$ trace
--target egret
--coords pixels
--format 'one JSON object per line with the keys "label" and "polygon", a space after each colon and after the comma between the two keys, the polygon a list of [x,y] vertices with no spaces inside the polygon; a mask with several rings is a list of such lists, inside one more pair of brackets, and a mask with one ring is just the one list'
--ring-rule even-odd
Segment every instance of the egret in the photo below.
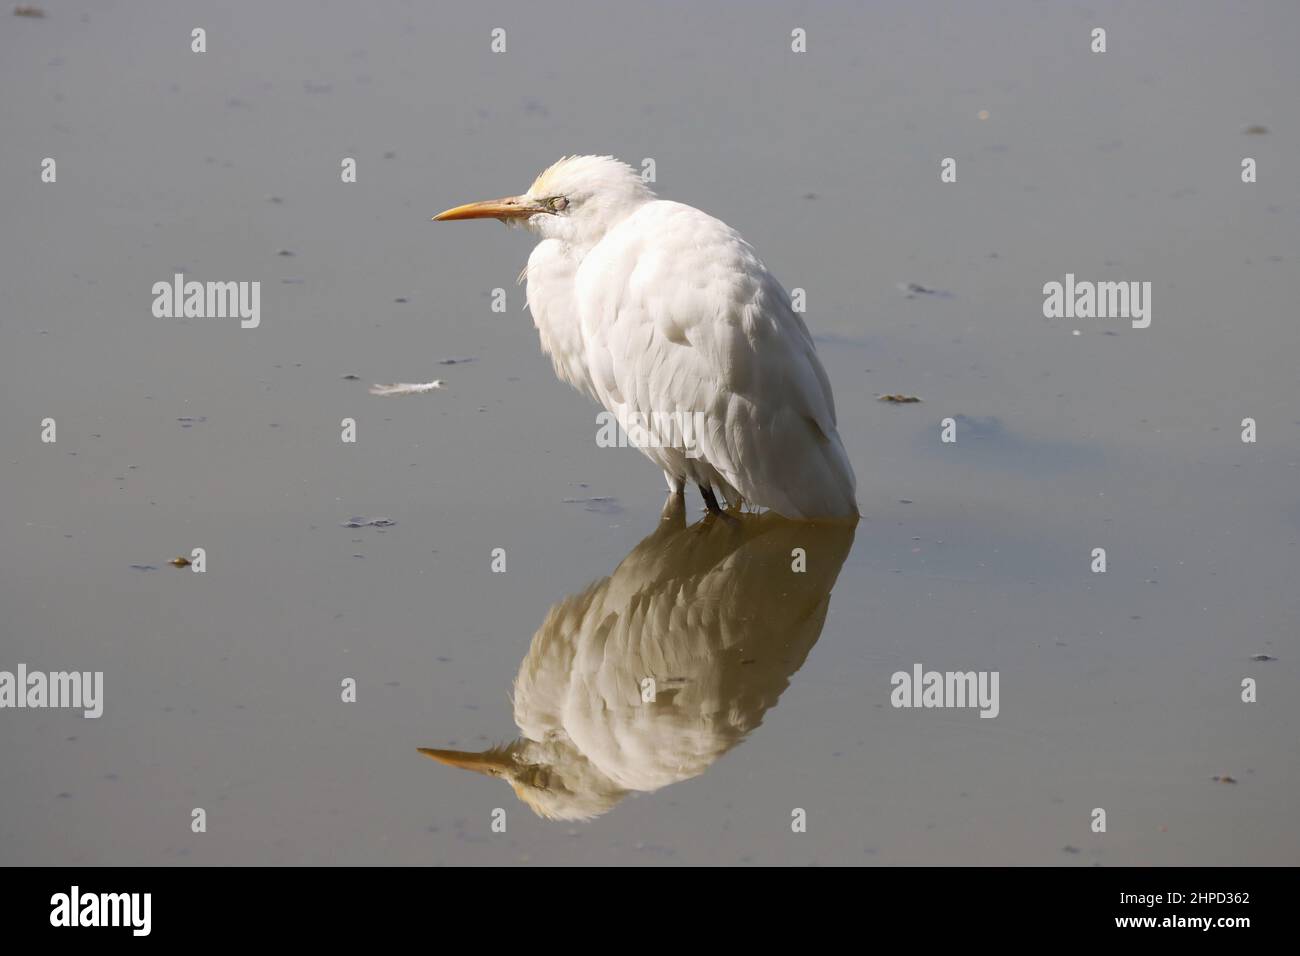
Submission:
{"label": "egret", "polygon": [[[647,793],[699,775],[753,732],[777,702],[821,635],[835,583],[856,531],[848,521],[811,524],[788,521],[773,514],[735,516],[732,522],[685,526],[683,498],[671,496],[662,524],[635,548],[608,577],[555,604],[534,637],[514,682],[513,707],[520,738],[482,752],[420,748],[421,753],[443,764],[502,779],[541,817],[568,820],[589,819],[605,813],[631,793]],[[802,548],[807,562],[803,572],[792,571],[791,552]]]}
{"label": "egret", "polygon": [[719,494],[730,508],[765,508],[791,519],[857,518],[854,472],[838,432],[832,390],[807,326],[793,308],[790,297],[741,236],[723,222],[689,205],[658,199],[632,167],[609,156],[565,156],[543,172],[524,194],[458,206],[433,217],[438,221],[490,218],[525,227],[540,238],[525,267],[528,307],[558,377],[602,404],[627,432],[648,422],[686,423],[634,444],[663,470],[671,495],[682,495],[688,480],[696,484],[710,513],[720,513]]}

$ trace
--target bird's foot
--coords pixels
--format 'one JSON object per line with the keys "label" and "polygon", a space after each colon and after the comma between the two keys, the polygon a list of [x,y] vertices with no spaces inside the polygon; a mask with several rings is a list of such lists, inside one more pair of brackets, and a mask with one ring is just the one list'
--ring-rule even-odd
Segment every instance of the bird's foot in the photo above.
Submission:
{"label": "bird's foot", "polygon": [[706,507],[707,513],[704,519],[699,523],[698,527],[710,526],[719,521],[732,526],[738,526],[740,522],[738,517],[729,510],[723,510],[710,486],[698,486]]}

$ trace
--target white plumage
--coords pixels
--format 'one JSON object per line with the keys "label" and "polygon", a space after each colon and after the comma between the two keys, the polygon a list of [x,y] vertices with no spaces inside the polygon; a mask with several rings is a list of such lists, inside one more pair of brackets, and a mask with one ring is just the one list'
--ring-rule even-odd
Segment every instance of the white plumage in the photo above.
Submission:
{"label": "white plumage", "polygon": [[435,219],[495,218],[520,223],[542,237],[525,270],[528,302],[540,339],[560,378],[597,400],[628,429],[639,422],[662,420],[703,422],[696,446],[645,446],[640,449],[661,467],[672,491],[681,493],[687,480],[696,483],[712,508],[712,490],[734,507],[768,508],[793,519],[857,517],[854,473],[838,433],[832,391],[808,330],[785,291],[743,239],[726,224],[691,206],[657,199],[632,168],[610,157],[579,156],[562,159],[544,172],[524,195],[455,207]]}
{"label": "white plumage", "polygon": [[[514,717],[522,736],[512,743],[480,753],[423,748],[421,752],[442,763],[504,779],[538,815],[560,819],[586,819],[602,814],[633,792],[648,792],[699,775],[760,725],[820,637],[834,583],[851,546],[855,532],[851,523],[801,524],[770,515],[741,515],[733,522],[685,527],[682,498],[674,497],[662,524],[624,559],[612,575],[554,605],[534,637],[514,684]],[[793,570],[791,552],[803,548],[807,570]],[[646,680],[653,680],[654,695],[646,694]]]}

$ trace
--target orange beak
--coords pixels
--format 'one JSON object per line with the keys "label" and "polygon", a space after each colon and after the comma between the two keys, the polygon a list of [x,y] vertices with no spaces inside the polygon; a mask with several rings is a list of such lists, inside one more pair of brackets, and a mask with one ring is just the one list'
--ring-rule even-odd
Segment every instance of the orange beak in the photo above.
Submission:
{"label": "orange beak", "polygon": [[525,219],[540,213],[548,213],[552,211],[522,196],[515,196],[466,204],[449,209],[433,217],[433,221],[447,221],[492,218],[505,222],[512,220]]}
{"label": "orange beak", "polygon": [[493,776],[504,776],[510,765],[506,760],[488,754],[450,750],[441,750],[429,748],[418,748],[420,753],[446,765]]}

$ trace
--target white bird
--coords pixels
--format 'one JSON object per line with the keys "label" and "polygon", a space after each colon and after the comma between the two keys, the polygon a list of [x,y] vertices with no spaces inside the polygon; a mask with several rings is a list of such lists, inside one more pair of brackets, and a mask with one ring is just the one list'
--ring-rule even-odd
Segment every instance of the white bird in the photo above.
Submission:
{"label": "white bird", "polygon": [[[650,792],[701,774],[755,730],[783,693],[820,636],[830,604],[830,594],[854,539],[855,527],[847,522],[812,524],[789,522],[773,514],[736,516],[732,521],[685,527],[683,498],[672,496],[662,524],[621,562],[612,575],[555,604],[535,635],[514,684],[513,707],[521,738],[483,752],[420,748],[421,753],[441,763],[502,779],[540,816],[574,821],[602,815],[630,794]],[[807,566],[795,571],[790,558],[793,548],[803,549]]]}
{"label": "white bird", "polygon": [[791,519],[857,518],[854,472],[839,435],[831,387],[808,330],[786,292],[735,230],[692,206],[657,199],[633,168],[609,156],[572,156],[551,165],[522,195],[458,206],[433,217],[438,221],[489,218],[523,226],[541,237],[525,268],[528,307],[558,376],[605,406],[629,435],[649,436],[633,442],[663,469],[671,494],[682,494],[687,480],[696,483],[710,512],[719,512],[718,493],[733,508],[767,508]]}

